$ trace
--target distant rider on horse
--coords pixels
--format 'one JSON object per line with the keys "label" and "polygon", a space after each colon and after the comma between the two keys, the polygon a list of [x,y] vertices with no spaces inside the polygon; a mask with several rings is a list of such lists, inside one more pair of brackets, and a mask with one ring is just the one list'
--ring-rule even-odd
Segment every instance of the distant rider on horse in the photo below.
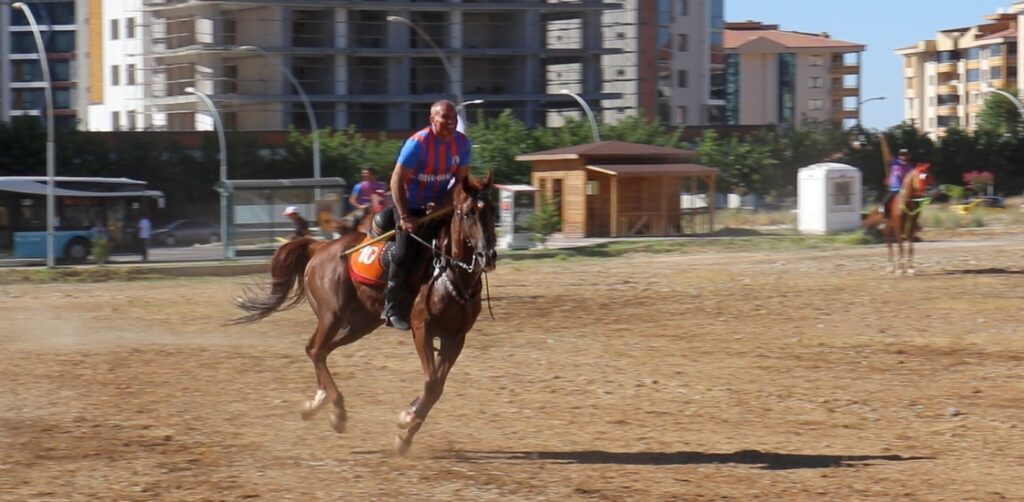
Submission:
{"label": "distant rider on horse", "polygon": [[910,163],[909,152],[906,148],[902,148],[898,152],[897,158],[893,159],[890,165],[889,174],[887,181],[888,185],[888,191],[883,200],[881,210],[887,217],[889,214],[889,205],[902,188],[903,182],[906,175],[910,173],[913,168]]}
{"label": "distant rider on horse", "polygon": [[420,226],[419,219],[425,216],[429,209],[450,205],[452,189],[463,181],[469,172],[471,143],[467,136],[456,130],[458,119],[454,103],[442,99],[430,107],[429,126],[410,136],[404,144],[395,165],[390,184],[394,204],[380,215],[388,222],[393,221],[396,229],[396,243],[389,271],[383,314],[386,324],[401,330],[410,330],[409,319],[411,292],[407,283],[408,273],[425,246],[412,242],[410,232],[428,242],[435,238],[441,227],[437,220]]}

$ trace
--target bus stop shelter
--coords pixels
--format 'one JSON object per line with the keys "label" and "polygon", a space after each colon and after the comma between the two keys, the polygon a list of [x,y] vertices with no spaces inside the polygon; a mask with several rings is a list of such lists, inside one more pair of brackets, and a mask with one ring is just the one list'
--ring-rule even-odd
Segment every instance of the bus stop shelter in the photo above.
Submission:
{"label": "bus stop shelter", "polygon": [[285,237],[292,233],[294,226],[290,220],[281,213],[289,206],[295,206],[302,217],[315,226],[319,212],[328,211],[337,218],[343,212],[347,185],[344,179],[337,177],[327,178],[228,180],[219,183],[214,187],[226,198],[227,220],[226,257],[272,254],[279,237]]}

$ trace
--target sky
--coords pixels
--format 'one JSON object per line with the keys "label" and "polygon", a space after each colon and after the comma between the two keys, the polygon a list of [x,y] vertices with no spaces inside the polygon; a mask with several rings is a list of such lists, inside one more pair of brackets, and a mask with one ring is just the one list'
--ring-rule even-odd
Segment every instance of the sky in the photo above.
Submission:
{"label": "sky", "polygon": [[862,112],[863,126],[879,129],[887,128],[903,121],[903,73],[901,57],[895,54],[895,49],[912,45],[921,40],[934,38],[937,31],[983,23],[985,15],[994,13],[1000,8],[1008,8],[1015,0],[725,0],[726,21],[754,20],[780,25],[780,29],[813,32],[829,32],[833,38],[867,45],[862,57],[862,99],[884,95],[887,99],[864,104]]}

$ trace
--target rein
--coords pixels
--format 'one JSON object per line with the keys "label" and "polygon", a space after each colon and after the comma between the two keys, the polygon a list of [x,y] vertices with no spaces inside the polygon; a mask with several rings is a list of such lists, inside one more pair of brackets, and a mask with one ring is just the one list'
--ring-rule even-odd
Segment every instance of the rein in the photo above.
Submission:
{"label": "rein", "polygon": [[[445,287],[463,304],[473,299],[461,286],[455,283],[444,272],[448,269],[447,264],[453,264],[472,274],[478,270],[478,263],[477,254],[473,253],[472,261],[468,264],[447,253],[440,247],[427,242],[414,233],[408,233],[413,239],[432,251],[436,257],[434,263],[436,273],[434,279],[436,281],[444,280]],[[489,278],[481,263],[480,268],[483,274],[485,286],[488,311],[491,318],[496,319],[491,305],[489,289]]]}

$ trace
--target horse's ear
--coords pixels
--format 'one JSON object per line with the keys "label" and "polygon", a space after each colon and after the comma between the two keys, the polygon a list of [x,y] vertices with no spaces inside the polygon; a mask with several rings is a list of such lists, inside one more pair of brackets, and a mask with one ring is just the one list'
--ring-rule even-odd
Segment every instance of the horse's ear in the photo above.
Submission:
{"label": "horse's ear", "polygon": [[930,163],[918,163],[917,166],[918,169],[924,172],[927,172],[930,168]]}
{"label": "horse's ear", "polygon": [[491,171],[489,171],[487,176],[484,181],[483,185],[483,189],[489,189],[493,186],[494,182],[494,173],[492,169]]}

